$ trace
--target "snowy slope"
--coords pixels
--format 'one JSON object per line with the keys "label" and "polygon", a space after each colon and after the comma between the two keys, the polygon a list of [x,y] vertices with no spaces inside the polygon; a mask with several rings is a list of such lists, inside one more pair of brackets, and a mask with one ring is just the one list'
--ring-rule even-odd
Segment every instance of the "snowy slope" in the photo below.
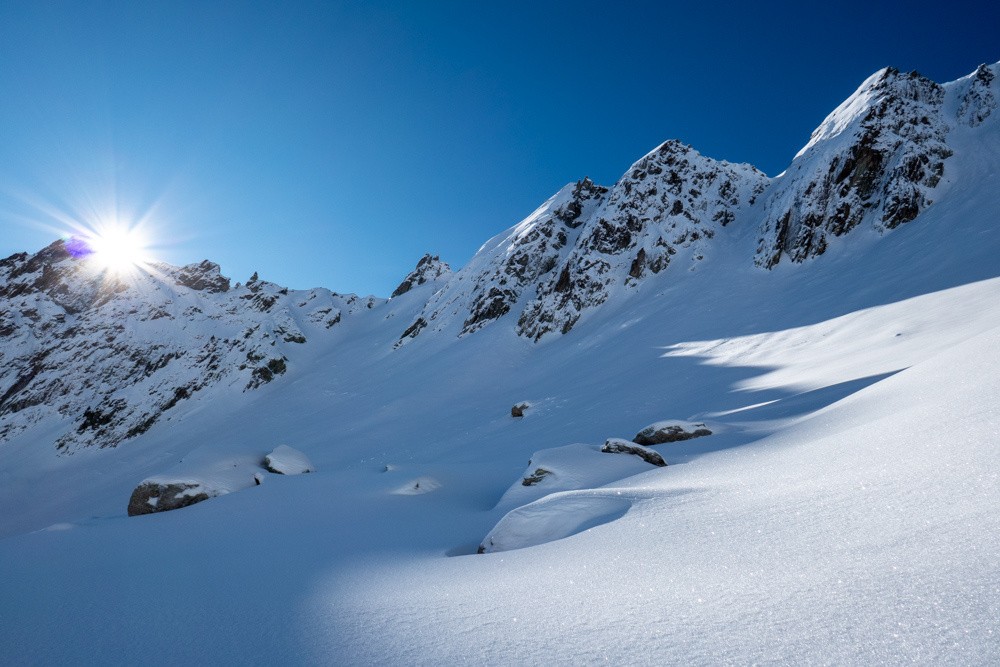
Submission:
{"label": "snowy slope", "polygon": [[[1000,125],[996,65],[942,87],[934,110],[946,124],[944,174],[915,218],[892,229],[877,224],[882,204],[822,254],[761,269],[754,262],[758,242],[791,172],[770,180],[743,166],[713,164],[686,147],[672,146],[668,158],[689,161],[683,178],[713,182],[681,209],[733,213],[733,220],[681,220],[653,206],[620,252],[593,247],[622,182],[607,190],[586,182],[564,189],[520,225],[488,242],[470,265],[452,275],[429,257],[407,291],[350,312],[348,298],[316,293],[346,314],[330,329],[303,316],[302,294],[277,295],[273,310],[224,309],[249,288],[206,294],[168,282],[181,349],[213,328],[259,322],[272,341],[286,314],[308,341],[273,345],[287,358],[285,374],[248,389],[253,370],[238,367],[168,409],[143,433],[105,449],[81,445],[62,456],[53,444],[77,425],[45,416],[7,432],[0,447],[0,572],[1,664],[125,664],[151,659],[202,663],[385,664],[626,664],[942,662],[989,665],[1000,660],[1000,527],[995,509],[1000,505],[1000,380]],[[231,474],[247,486],[180,510],[127,518],[129,495],[142,479],[163,477],[225,482]],[[710,423],[712,436],[652,446],[670,465],[657,468],[627,454],[602,454],[600,444],[667,418]],[[872,91],[835,112],[792,165],[814,155],[843,155],[863,114],[880,96]],[[282,444],[303,451],[316,472],[252,483],[263,457]],[[560,273],[585,278],[587,255],[607,263],[588,302],[558,301]],[[667,269],[630,274],[640,248],[652,255],[658,237],[676,248]],[[549,298],[552,332],[539,340],[520,323],[528,304]],[[19,319],[2,352],[47,342],[41,316],[35,329]],[[114,298],[79,317],[132,322]],[[221,314],[218,320],[183,320],[184,309],[207,302]],[[150,345],[158,319],[136,324],[134,339]],[[685,248],[665,234],[712,228]],[[718,203],[723,174],[734,181],[734,206]],[[475,555],[491,532],[506,550]],[[553,472],[533,486],[521,482],[541,466]],[[399,346],[400,334],[422,318],[426,324]],[[527,402],[524,418],[512,418],[510,407]],[[91,334],[94,359],[108,355]],[[29,307],[55,299],[33,293]]]}

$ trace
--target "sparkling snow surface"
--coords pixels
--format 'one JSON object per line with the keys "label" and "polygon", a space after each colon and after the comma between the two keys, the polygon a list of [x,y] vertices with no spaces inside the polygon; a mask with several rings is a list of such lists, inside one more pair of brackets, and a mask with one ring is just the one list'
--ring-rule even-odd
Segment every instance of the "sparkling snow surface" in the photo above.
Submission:
{"label": "sparkling snow surface", "polygon": [[[721,243],[711,262],[697,272],[668,272],[603,305],[568,334],[536,344],[514,336],[510,317],[467,337],[423,335],[393,352],[393,344],[439,286],[428,283],[348,321],[336,339],[308,342],[280,382],[243,394],[197,394],[174,420],[116,448],[57,457],[54,449],[32,446],[66,425],[31,430],[0,446],[0,628],[0,664],[132,664],[149,661],[204,664],[745,664],[1000,663],[1000,124],[995,113],[982,128],[952,130],[949,191],[915,220],[881,237],[862,229],[813,261],[766,272],[752,268],[752,232]],[[280,442],[294,442],[316,465],[316,473],[269,479],[181,510],[129,518],[124,513],[134,485],[183,464],[186,478],[211,480],[216,465],[247,469]],[[711,423],[714,435],[655,447],[670,465],[658,469],[633,456],[599,453],[600,444],[669,417]],[[487,534],[506,520],[517,549],[475,555]],[[520,482],[538,466],[555,473],[532,487]],[[533,406],[522,420],[510,417],[510,405],[527,398]]]}

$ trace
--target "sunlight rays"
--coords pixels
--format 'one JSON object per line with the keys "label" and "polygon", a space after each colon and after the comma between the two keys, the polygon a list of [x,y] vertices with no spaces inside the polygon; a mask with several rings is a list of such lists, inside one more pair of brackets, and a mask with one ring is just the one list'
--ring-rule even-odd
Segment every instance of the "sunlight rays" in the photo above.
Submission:
{"label": "sunlight rays", "polygon": [[162,242],[170,219],[163,196],[156,197],[140,206],[122,202],[117,188],[95,186],[85,194],[79,193],[71,201],[63,198],[47,197],[38,191],[14,193],[8,192],[8,206],[14,205],[5,215],[16,224],[41,230],[63,241],[66,252],[89,273],[102,275],[108,279],[136,279],[141,275],[160,274],[157,255],[163,250]]}

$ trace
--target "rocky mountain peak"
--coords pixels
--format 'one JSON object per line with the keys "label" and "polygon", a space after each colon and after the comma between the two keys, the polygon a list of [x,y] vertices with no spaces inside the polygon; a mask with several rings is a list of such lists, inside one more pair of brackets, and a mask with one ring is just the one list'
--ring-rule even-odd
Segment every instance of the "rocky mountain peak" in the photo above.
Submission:
{"label": "rocky mountain peak", "polygon": [[390,298],[394,298],[406,293],[415,287],[431,281],[435,281],[452,273],[449,265],[441,261],[439,256],[426,254],[417,262],[415,269],[409,273],[394,291]]}
{"label": "rocky mountain peak", "polygon": [[773,268],[784,256],[796,263],[825,253],[832,238],[842,236],[867,221],[877,231],[889,230],[911,220],[933,202],[932,193],[944,176],[945,160],[953,154],[945,139],[950,128],[943,115],[945,88],[916,72],[902,73],[891,67],[874,74],[823,122],[789,168],[769,190],[766,209],[754,261],[761,267]]}

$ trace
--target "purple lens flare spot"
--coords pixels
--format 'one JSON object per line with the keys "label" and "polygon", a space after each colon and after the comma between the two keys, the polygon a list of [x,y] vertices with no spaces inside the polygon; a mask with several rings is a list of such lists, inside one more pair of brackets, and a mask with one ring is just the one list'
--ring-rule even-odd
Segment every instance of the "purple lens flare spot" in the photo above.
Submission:
{"label": "purple lens flare spot", "polygon": [[94,253],[94,249],[88,244],[86,240],[74,236],[65,242],[65,249],[74,259],[82,259]]}

